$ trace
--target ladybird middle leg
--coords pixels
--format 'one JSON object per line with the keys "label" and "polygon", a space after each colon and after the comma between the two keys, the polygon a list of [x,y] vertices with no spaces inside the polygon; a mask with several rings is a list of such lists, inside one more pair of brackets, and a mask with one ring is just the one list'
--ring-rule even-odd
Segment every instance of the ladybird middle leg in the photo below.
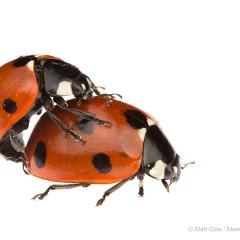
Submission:
{"label": "ladybird middle leg", "polygon": [[55,184],[48,187],[43,193],[35,195],[32,199],[33,200],[39,199],[40,200],[44,199],[48,194],[51,190],[64,189],[71,189],[77,187],[87,187],[91,184],[81,183],[76,183],[72,184]]}
{"label": "ladybird middle leg", "polygon": [[143,197],[144,195],[144,191],[143,182],[145,174],[142,170],[139,170],[138,174],[137,172],[137,177],[139,181],[139,192],[138,193],[140,197]]}
{"label": "ladybird middle leg", "polygon": [[106,191],[104,193],[102,197],[102,198],[97,201],[96,206],[98,206],[102,205],[106,198],[108,196],[113,193],[113,192],[117,190],[121,187],[127,182],[134,179],[136,175],[133,175],[135,176],[131,176],[130,178],[125,179],[120,182],[116,184],[112,187],[110,188]]}
{"label": "ladybird middle leg", "polygon": [[83,144],[87,143],[82,139],[82,137],[81,136],[76,133],[76,132],[72,130],[67,128],[63,122],[55,115],[50,111],[47,111],[48,115],[55,124],[61,129],[69,136],[77,141],[81,142]]}
{"label": "ladybird middle leg", "polygon": [[109,121],[103,120],[102,120],[98,118],[94,115],[89,113],[78,110],[79,109],[69,107],[67,103],[63,97],[59,96],[53,96],[53,101],[60,107],[65,110],[78,116],[82,117],[87,120],[92,120],[96,123],[102,126],[107,127],[111,127],[111,123]]}

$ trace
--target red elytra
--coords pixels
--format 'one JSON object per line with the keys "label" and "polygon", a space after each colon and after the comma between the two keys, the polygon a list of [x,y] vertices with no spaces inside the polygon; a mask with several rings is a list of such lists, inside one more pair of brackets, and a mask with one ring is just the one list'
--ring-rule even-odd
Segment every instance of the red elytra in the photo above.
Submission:
{"label": "red elytra", "polygon": [[[33,106],[38,95],[39,89],[37,80],[36,75],[34,71],[34,65],[33,60],[31,60],[23,66],[15,67],[13,63],[17,60],[13,60],[1,66],[0,71],[0,101],[1,105],[0,110],[0,139],[4,136],[6,132],[30,110]],[[6,100],[15,105],[15,109],[7,111],[7,107],[5,103]],[[43,60],[58,59],[54,57],[46,55],[42,55],[37,58]]]}
{"label": "red elytra", "polygon": [[[136,108],[130,105],[113,99],[109,105],[109,100],[95,97],[91,102],[84,101],[79,107],[74,100],[68,102],[69,106],[73,108],[77,108],[83,111],[92,113],[99,117],[111,122],[112,124],[111,128],[103,128],[97,125],[93,122],[77,121],[72,114],[63,112],[60,108],[56,107],[53,112],[65,122],[69,129],[76,129],[83,137],[86,141],[86,145],[81,145],[77,142],[71,139],[52,122],[48,115],[44,114],[36,125],[26,148],[26,153],[29,160],[29,172],[34,176],[56,182],[63,182],[96,184],[113,183],[128,178],[136,173],[140,167],[142,158],[143,142],[139,135],[138,131],[130,126],[127,121],[124,112],[128,110],[136,110]],[[98,166],[98,161],[103,162],[102,165]]]}
{"label": "red elytra", "polygon": [[105,198],[129,181],[136,177],[140,180],[139,187],[139,195],[144,196],[143,181],[145,174],[156,179],[161,181],[165,188],[169,191],[169,185],[178,180],[181,172],[180,158],[158,125],[157,121],[148,114],[137,108],[126,103],[112,99],[107,99],[96,97],[89,102],[84,100],[80,107],[73,99],[68,102],[69,106],[86,112],[90,112],[101,118],[103,118],[112,123],[111,128],[101,128],[92,121],[81,118],[76,119],[70,114],[55,106],[53,113],[62,119],[70,129],[74,129],[86,139],[86,144],[82,145],[71,139],[52,122],[48,115],[44,114],[35,127],[31,135],[26,149],[28,172],[33,175],[40,178],[56,182],[62,182],[66,184],[55,184],[50,186],[45,192],[35,195],[33,199],[42,199],[48,194],[50,190],[59,189],[67,189],[80,186],[85,187],[91,184],[104,184],[117,183],[104,193],[102,198],[98,200],[97,206],[101,205],[105,200]]}

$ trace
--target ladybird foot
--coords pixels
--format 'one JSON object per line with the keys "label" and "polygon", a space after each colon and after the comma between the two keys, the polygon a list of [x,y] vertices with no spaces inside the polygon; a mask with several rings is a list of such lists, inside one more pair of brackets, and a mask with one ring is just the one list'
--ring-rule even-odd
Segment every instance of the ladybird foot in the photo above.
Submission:
{"label": "ladybird foot", "polygon": [[83,145],[86,144],[86,141],[83,140],[81,136],[78,135],[75,131],[67,129],[66,132],[69,136],[77,141],[81,142]]}
{"label": "ladybird foot", "polygon": [[139,193],[139,197],[143,197],[144,195],[144,189],[145,188],[141,187],[139,189],[138,195]]}
{"label": "ladybird foot", "polygon": [[120,94],[116,93],[111,93],[113,94],[101,94],[98,96],[103,98],[110,99],[115,99],[116,97],[120,97],[118,98],[122,99],[122,96]]}
{"label": "ladybird foot", "polygon": [[97,207],[98,205],[98,207],[102,205],[105,200],[105,197],[104,197],[100,199],[99,199],[96,204]]}
{"label": "ladybird foot", "polygon": [[32,199],[33,200],[43,200],[46,195],[44,194],[39,194],[35,195]]}
{"label": "ladybird foot", "polygon": [[103,94],[97,95],[102,98],[107,99],[106,104],[109,108],[112,104],[113,103],[113,99],[117,98],[114,96],[120,97],[118,98],[122,99],[122,96],[120,94],[114,93],[112,94]]}

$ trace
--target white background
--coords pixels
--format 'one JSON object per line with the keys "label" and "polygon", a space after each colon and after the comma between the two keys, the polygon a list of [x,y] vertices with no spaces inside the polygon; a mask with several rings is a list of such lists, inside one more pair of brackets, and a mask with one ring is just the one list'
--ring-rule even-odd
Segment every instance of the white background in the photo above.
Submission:
{"label": "white background", "polygon": [[[24,54],[50,54],[61,58],[77,66],[98,85],[107,87],[107,92],[117,92],[123,95],[125,101],[137,106],[150,113],[157,119],[184,162],[196,160],[196,164],[185,169],[179,182],[173,185],[169,194],[164,189],[161,182],[146,177],[144,199],[137,196],[137,180],[130,182],[107,199],[101,208],[94,207],[96,201],[109,186],[92,186],[86,189],[78,189],[52,192],[44,201],[30,201],[33,195],[43,191],[50,183],[22,173],[21,166],[1,159],[0,164],[0,239],[60,239],[171,239],[176,238],[199,239],[207,236],[217,238],[239,239],[240,231],[236,233],[224,231],[224,227],[240,227],[240,216],[239,178],[240,160],[239,152],[240,144],[240,101],[239,90],[240,70],[240,10],[239,1],[204,0],[198,1],[140,1],[105,1],[72,1],[30,1],[24,0],[18,1],[2,0],[0,4],[0,65]],[[208,231],[196,232],[194,227],[206,227]],[[212,232],[214,227],[222,228],[222,232]]]}

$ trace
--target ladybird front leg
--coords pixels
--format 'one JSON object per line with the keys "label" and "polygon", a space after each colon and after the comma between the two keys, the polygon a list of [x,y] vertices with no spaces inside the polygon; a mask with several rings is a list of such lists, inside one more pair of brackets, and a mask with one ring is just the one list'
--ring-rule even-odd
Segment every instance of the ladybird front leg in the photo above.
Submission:
{"label": "ladybird front leg", "polygon": [[41,200],[45,198],[51,190],[69,189],[71,189],[77,187],[87,187],[91,184],[81,183],[76,183],[74,184],[55,184],[48,187],[43,193],[35,195],[32,199],[33,200],[37,200],[35,199]]}
{"label": "ladybird front leg", "polygon": [[125,179],[122,181],[118,183],[106,191],[104,193],[102,197],[102,198],[97,201],[96,206],[98,206],[102,205],[106,198],[108,196],[113,193],[113,192],[117,190],[121,187],[127,182],[130,180],[133,180],[134,179],[136,175],[133,175],[135,176],[131,176],[130,178]]}
{"label": "ladybird front leg", "polygon": [[166,189],[168,193],[169,191],[169,185],[165,179],[160,180],[162,181],[162,183]]}
{"label": "ladybird front leg", "polygon": [[[77,78],[73,81],[72,88],[74,95],[78,100],[80,103],[82,99],[92,100],[91,99],[93,98],[93,92],[97,96],[109,99],[109,101],[110,101],[116,97],[122,98],[122,96],[120,94],[116,93],[109,94],[105,93],[101,93],[98,89],[99,88],[106,90],[105,89],[104,87],[99,87],[95,86],[95,85],[88,76],[82,73],[80,73]],[[84,86],[85,89],[83,89],[83,84]]]}

